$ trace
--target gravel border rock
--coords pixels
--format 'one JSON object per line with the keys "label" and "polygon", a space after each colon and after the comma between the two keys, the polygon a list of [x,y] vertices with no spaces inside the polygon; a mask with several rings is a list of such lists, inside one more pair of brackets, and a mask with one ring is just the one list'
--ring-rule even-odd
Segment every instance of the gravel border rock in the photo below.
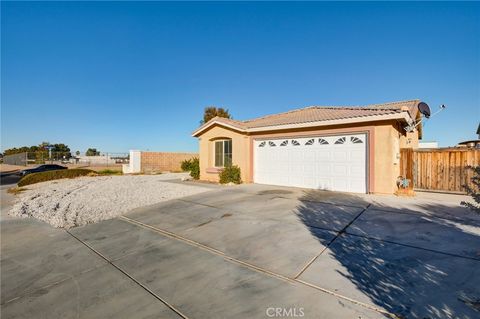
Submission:
{"label": "gravel border rock", "polygon": [[9,214],[14,216],[27,217],[33,217],[46,222],[55,227],[68,228],[83,225],[117,217],[139,207],[146,206],[173,199],[208,191],[212,189],[199,186],[185,185],[181,183],[170,183],[165,181],[175,179],[181,179],[185,174],[168,173],[170,174],[154,175],[87,177],[51,181],[27,186],[27,190],[19,194],[17,200]]}

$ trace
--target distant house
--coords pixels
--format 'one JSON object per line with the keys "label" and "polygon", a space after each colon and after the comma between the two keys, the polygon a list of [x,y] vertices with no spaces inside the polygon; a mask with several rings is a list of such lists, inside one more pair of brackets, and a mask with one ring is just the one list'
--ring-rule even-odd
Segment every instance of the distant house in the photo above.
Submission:
{"label": "distant house", "polygon": [[474,140],[471,140],[463,141],[457,144],[457,147],[477,148],[480,148],[480,122],[476,132],[477,136],[478,134],[478,139]]}
{"label": "distant house", "polygon": [[473,140],[463,141],[457,144],[457,147],[475,148],[480,148],[480,139],[475,139],[477,140]]}
{"label": "distant house", "polygon": [[218,181],[218,174],[226,166],[232,164],[240,167],[242,180],[247,183],[254,183],[362,193],[394,193],[397,189],[396,182],[400,172],[400,148],[417,148],[422,135],[421,123],[413,130],[407,132],[406,127],[419,120],[421,115],[418,109],[419,100],[406,101],[360,106],[337,107],[333,106],[312,106],[244,121],[215,117],[194,131],[192,135],[199,139],[200,161],[200,180]]}

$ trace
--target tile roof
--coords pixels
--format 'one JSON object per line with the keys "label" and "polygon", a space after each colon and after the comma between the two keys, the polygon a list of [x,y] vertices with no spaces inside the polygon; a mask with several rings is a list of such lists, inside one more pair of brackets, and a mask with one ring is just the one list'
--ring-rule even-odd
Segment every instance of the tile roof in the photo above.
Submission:
{"label": "tile roof", "polygon": [[380,115],[385,115],[399,113],[407,110],[413,119],[416,113],[419,100],[404,101],[370,105],[362,106],[311,106],[286,112],[269,115],[253,119],[242,121],[217,117],[214,118],[197,129],[196,133],[209,126],[212,122],[222,123],[229,126],[243,130],[273,126],[298,124],[323,121],[356,118]]}

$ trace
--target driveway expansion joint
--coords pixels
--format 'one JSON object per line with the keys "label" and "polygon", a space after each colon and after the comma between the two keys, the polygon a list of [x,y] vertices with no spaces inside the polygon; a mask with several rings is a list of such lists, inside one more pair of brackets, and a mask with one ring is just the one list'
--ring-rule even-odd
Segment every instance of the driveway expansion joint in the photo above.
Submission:
{"label": "driveway expansion joint", "polygon": [[[398,318],[394,314],[373,305],[364,303],[342,295],[335,292],[301,280],[296,277],[292,278],[282,275],[247,262],[242,261],[234,257],[229,256],[220,250],[213,248],[169,231],[158,228],[130,218],[125,216],[121,216],[118,218],[124,221],[155,232],[166,237],[177,240],[217,255],[231,262],[275,278],[292,284],[300,284],[319,291],[329,294],[338,298],[380,313],[394,319]],[[367,206],[357,217],[366,210],[369,208]]]}
{"label": "driveway expansion joint", "polygon": [[64,230],[71,236],[84,245],[96,254],[103,259],[109,264],[115,268],[131,280],[150,294],[161,302],[170,309],[181,317],[185,319],[190,319],[185,315],[179,310],[162,298],[146,286],[137,280],[132,276],[122,269],[116,265],[105,256],[85,242],[67,230]]}
{"label": "driveway expansion joint", "polygon": [[319,256],[323,254],[334,241],[343,234],[346,233],[346,229],[358,219],[364,212],[368,210],[371,205],[372,204],[369,204],[359,213],[346,225],[339,231],[337,233],[325,246],[322,250],[309,261],[294,277],[294,279],[298,279],[309,267],[311,265],[317,260]]}

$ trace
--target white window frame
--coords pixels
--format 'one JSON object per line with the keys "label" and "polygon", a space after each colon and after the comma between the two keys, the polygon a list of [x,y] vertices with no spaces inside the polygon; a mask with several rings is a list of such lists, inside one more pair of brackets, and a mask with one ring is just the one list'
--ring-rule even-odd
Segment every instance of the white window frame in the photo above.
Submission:
{"label": "white window frame", "polygon": [[[225,160],[224,162],[225,156],[225,142],[230,142],[231,144],[231,148],[232,162],[233,160],[233,143],[232,139],[219,139],[221,140],[216,140],[212,141],[213,143],[213,166],[216,168],[224,168]],[[222,152],[223,156],[222,157],[222,165],[220,166],[216,165],[216,148],[217,142],[222,142]]]}

